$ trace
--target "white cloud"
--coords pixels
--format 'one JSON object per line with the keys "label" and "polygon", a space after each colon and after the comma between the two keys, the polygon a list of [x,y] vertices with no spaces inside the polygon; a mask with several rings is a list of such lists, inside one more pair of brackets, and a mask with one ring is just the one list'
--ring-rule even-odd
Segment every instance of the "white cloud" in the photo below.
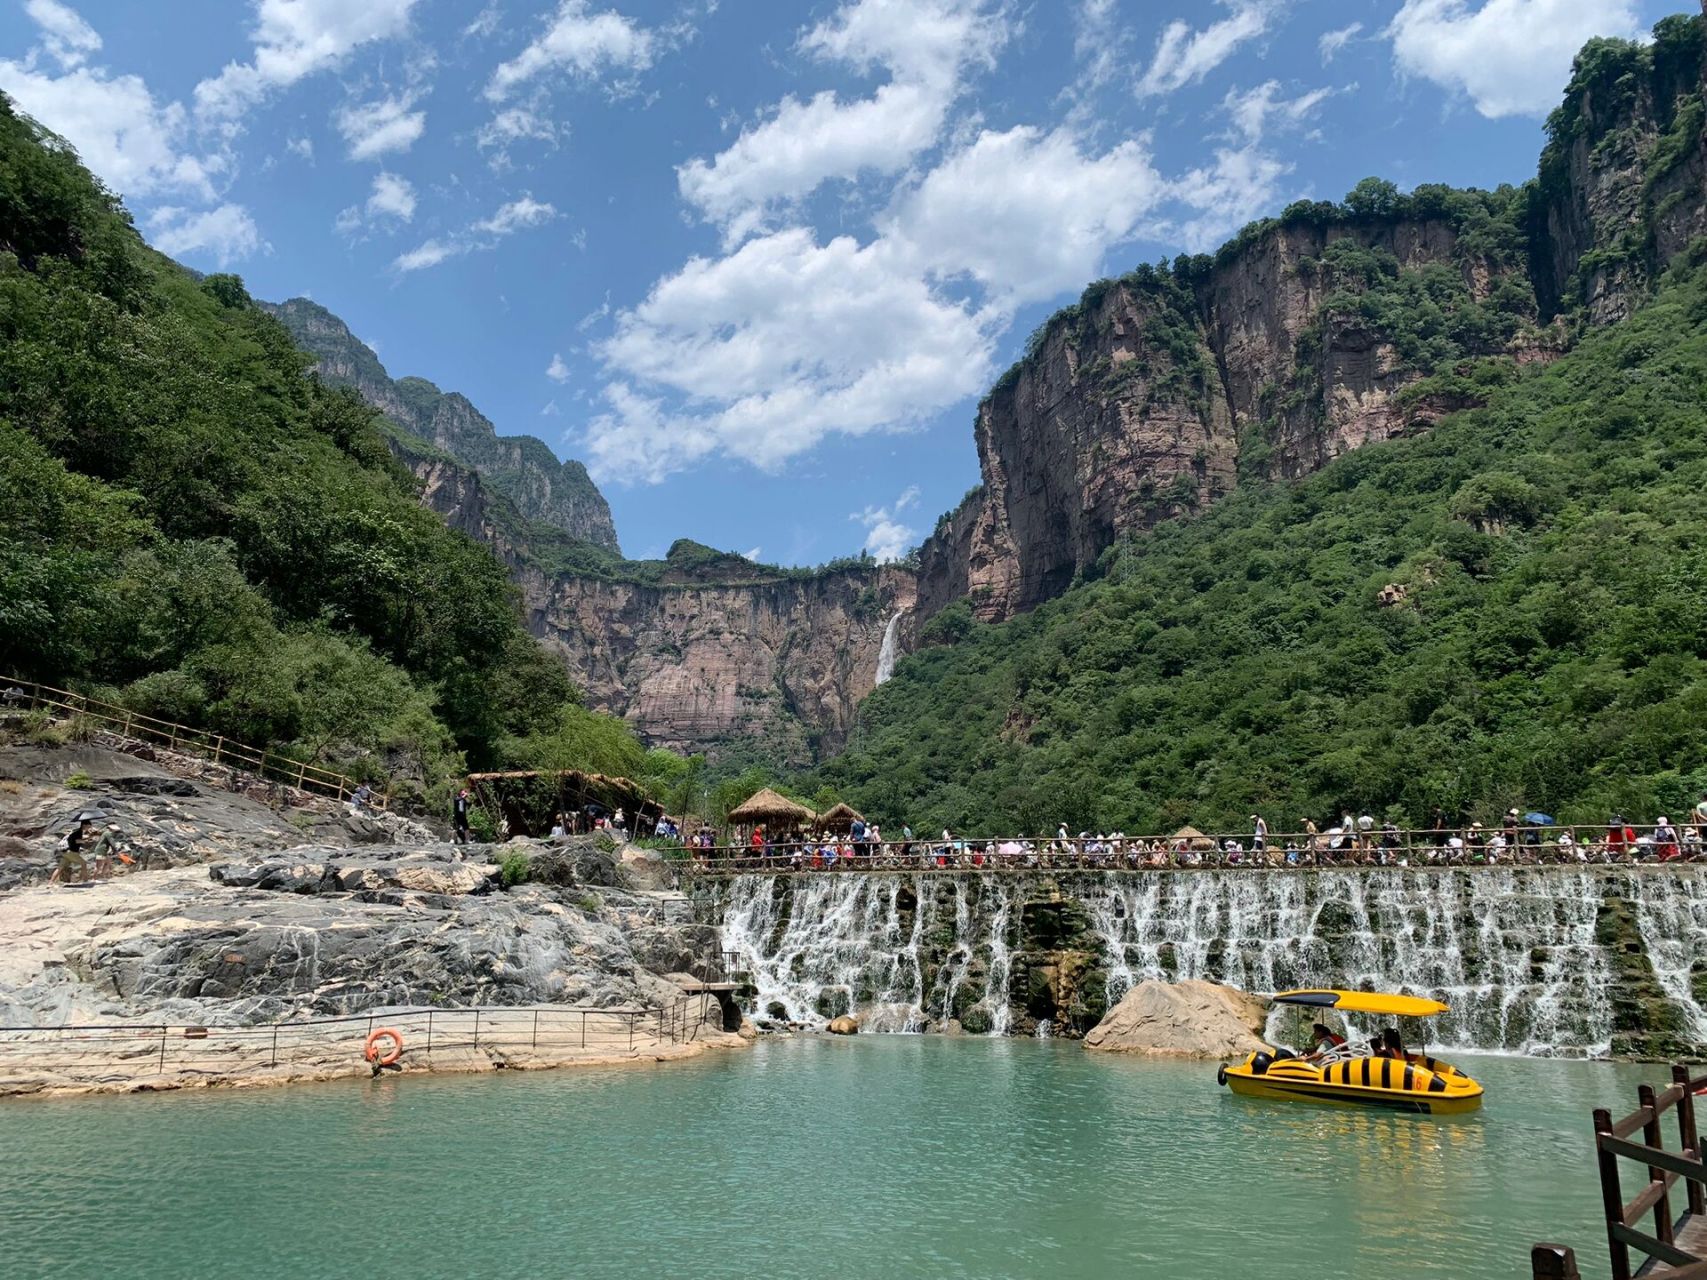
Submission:
{"label": "white cloud", "polygon": [[443,241],[435,238],[427,240],[412,250],[406,252],[394,260],[393,266],[397,271],[406,273],[436,266],[451,257],[467,251],[464,246]]}
{"label": "white cloud", "polygon": [[26,0],[25,9],[28,15],[41,29],[44,48],[66,69],[76,68],[102,47],[101,37],[78,13],[58,0]]}
{"label": "white cloud", "polygon": [[570,378],[570,370],[560,354],[554,353],[546,371],[546,376],[559,383],[565,383]]}
{"label": "white cloud", "polygon": [[414,98],[406,94],[380,99],[370,103],[347,106],[338,112],[337,125],[347,144],[351,160],[367,160],[392,152],[407,151],[423,135],[426,112],[411,110]]}
{"label": "white cloud", "polygon": [[872,97],[846,103],[827,90],[807,100],[785,97],[769,119],[744,131],[731,146],[709,160],[696,158],[677,170],[681,194],[710,219],[723,225],[731,242],[759,230],[777,204],[805,196],[826,181],[871,172],[893,175],[939,140],[968,68],[989,64],[1009,33],[1005,20],[981,0],[854,0],[800,37],[799,50],[817,59],[850,64],[862,73],[881,66],[891,77]]}
{"label": "white cloud", "polygon": [[901,196],[884,222],[889,236],[929,274],[940,279],[965,274],[981,284],[995,304],[1007,309],[1076,288],[1096,275],[1108,248],[1130,238],[1164,193],[1164,185],[1139,140],[1127,140],[1100,156],[1084,155],[1076,138],[1064,129],[1048,133],[1025,125],[1002,133],[985,132]]}
{"label": "white cloud", "polygon": [[483,8],[477,16],[462,29],[462,35],[471,38],[485,38],[497,30],[501,20],[501,13],[496,3],[490,3]]}
{"label": "white cloud", "polygon": [[1638,32],[1635,0],[1489,0],[1474,9],[1466,0],[1408,0],[1383,33],[1392,40],[1395,62],[1403,72],[1425,78],[1450,91],[1467,94],[1481,115],[1493,119],[1516,115],[1542,116],[1557,105],[1577,50],[1592,36],[1633,36]]}
{"label": "white cloud", "polygon": [[1360,22],[1354,22],[1345,27],[1326,32],[1318,39],[1318,50],[1324,64],[1330,63],[1338,53],[1362,31],[1364,25]]}
{"label": "white cloud", "polygon": [[1174,20],[1164,29],[1149,67],[1138,82],[1137,91],[1140,97],[1170,92],[1200,80],[1227,59],[1242,44],[1265,33],[1280,7],[1277,0],[1221,0],[1232,12],[1229,16],[1201,30],[1194,30],[1184,20]]}
{"label": "white cloud", "polygon": [[560,416],[560,409],[555,399],[551,399],[545,404],[540,411],[540,416],[545,417],[549,417]]}
{"label": "white cloud", "polygon": [[1113,79],[1127,62],[1127,49],[1130,39],[1127,27],[1119,21],[1116,0],[1081,0],[1074,12],[1074,57],[1083,68],[1081,88],[1098,89]]}
{"label": "white cloud", "polygon": [[305,136],[287,140],[287,150],[300,158],[311,162],[314,158],[314,145],[311,138]]}
{"label": "white cloud", "polygon": [[400,273],[407,273],[436,266],[452,257],[493,248],[499,240],[521,230],[540,225],[557,217],[557,212],[552,205],[524,196],[501,206],[492,216],[472,223],[464,230],[452,236],[432,238],[395,259],[392,267]]}
{"label": "white cloud", "polygon": [[1291,127],[1301,124],[1334,90],[1327,88],[1316,89],[1290,99],[1283,99],[1278,81],[1271,80],[1248,91],[1231,90],[1223,100],[1222,107],[1228,114],[1236,132],[1248,142],[1258,142],[1272,126]]}
{"label": "white cloud", "polygon": [[890,507],[869,506],[862,511],[851,514],[849,518],[866,526],[865,550],[881,563],[899,560],[918,537],[918,530],[900,523],[900,513],[908,507],[916,504],[920,494],[918,486],[909,486]]}
{"label": "white cloud", "polygon": [[369,215],[393,217],[405,222],[412,219],[417,203],[414,188],[405,178],[387,172],[383,172],[374,178],[372,193],[365,206]]}
{"label": "white cloud", "polygon": [[480,128],[476,136],[477,146],[483,150],[496,150],[499,160],[507,159],[508,146],[518,141],[533,140],[554,144],[559,140],[559,128],[544,114],[541,108],[529,106],[513,106],[496,111],[489,122]]}
{"label": "white cloud", "polygon": [[410,12],[418,0],[255,0],[254,58],[247,63],[231,62],[217,76],[203,80],[194,88],[197,111],[215,119],[233,120],[273,90],[285,88],[314,73],[337,66],[352,51],[362,44],[398,36],[407,31]]}
{"label": "white cloud", "polygon": [[168,206],[155,210],[148,219],[150,238],[157,249],[173,257],[205,255],[222,267],[251,256],[267,247],[248,212],[236,204],[226,203],[210,210],[194,211]]}
{"label": "white cloud", "polygon": [[832,433],[858,435],[908,425],[975,392],[990,375],[990,320],[939,294],[883,239],[863,247],[846,235],[820,245],[811,231],[795,228],[751,240],[723,259],[695,259],[656,285],[643,304],[619,314],[614,335],[596,348],[612,376],[604,391],[610,409],[589,425],[589,450],[595,470],[609,478],[655,480],[718,450],[772,471]]}
{"label": "white cloud", "polygon": [[222,158],[193,155],[188,139],[187,114],[179,104],[158,104],[141,78],[133,75],[111,77],[105,70],[79,66],[58,77],[36,69],[31,58],[22,63],[0,60],[0,85],[24,111],[69,141],[87,166],[117,192],[130,198],[170,193],[215,198],[211,179],[225,167]]}
{"label": "white cloud", "polygon": [[563,68],[578,79],[591,79],[605,71],[639,71],[651,65],[654,48],[654,34],[613,10],[590,12],[586,0],[563,0],[545,32],[518,55],[497,68],[487,86],[486,97],[501,102],[522,85],[549,70]]}
{"label": "white cloud", "polygon": [[1172,184],[1173,198],[1200,211],[1197,217],[1187,220],[1176,229],[1186,248],[1196,253],[1213,249],[1234,230],[1273,207],[1279,202],[1279,182],[1290,170],[1290,166],[1253,146],[1218,149],[1213,165],[1192,170]]}
{"label": "white cloud", "polygon": [[473,225],[473,230],[499,236],[506,236],[517,230],[539,225],[556,217],[558,213],[551,204],[537,201],[527,195],[500,207],[494,215]]}

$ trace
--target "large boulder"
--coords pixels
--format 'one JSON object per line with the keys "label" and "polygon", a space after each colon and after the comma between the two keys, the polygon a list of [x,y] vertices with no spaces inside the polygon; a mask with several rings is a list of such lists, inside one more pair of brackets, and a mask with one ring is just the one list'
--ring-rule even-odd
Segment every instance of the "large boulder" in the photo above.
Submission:
{"label": "large boulder", "polygon": [[858,1033],[860,1029],[860,1023],[854,1018],[847,1015],[842,1015],[831,1020],[828,1024],[826,1030],[832,1034],[841,1035],[853,1035]]}
{"label": "large boulder", "polygon": [[1268,1001],[1233,988],[1201,980],[1187,980],[1176,983],[1149,980],[1133,988],[1083,1040],[1087,1049],[1207,1059],[1232,1059],[1265,1047],[1260,1037],[1267,1017]]}

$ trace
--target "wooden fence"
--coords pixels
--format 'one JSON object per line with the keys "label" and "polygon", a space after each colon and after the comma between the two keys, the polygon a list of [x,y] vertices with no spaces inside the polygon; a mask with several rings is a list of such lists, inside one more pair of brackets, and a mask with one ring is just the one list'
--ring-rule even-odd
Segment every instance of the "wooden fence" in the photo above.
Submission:
{"label": "wooden fence", "polygon": [[[125,707],[34,682],[0,676],[0,709],[26,712],[49,709],[89,719],[109,727],[125,737],[156,744],[300,790],[340,800],[348,799],[359,784],[348,776],[295,759],[272,748],[257,748],[208,731],[148,716]],[[370,804],[377,809],[388,809],[389,798],[374,792]]]}
{"label": "wooden fence", "polygon": [[[1593,1127],[1613,1280],[1631,1280],[1636,1276],[1659,1276],[1674,1280],[1707,1280],[1707,1214],[1703,1208],[1707,1168],[1702,1162],[1694,1098],[1707,1088],[1707,1076],[1691,1077],[1686,1066],[1672,1067],[1672,1085],[1657,1093],[1651,1084],[1638,1087],[1639,1109],[1616,1121],[1605,1108],[1593,1111]],[[1572,1249],[1556,1244],[1537,1244],[1531,1252],[1533,1280],[1578,1280],[1579,1273]],[[1619,1161],[1635,1161],[1646,1174],[1640,1191],[1625,1201]],[[1677,1149],[1666,1148],[1662,1121],[1668,1113],[1676,1113]],[[1674,1213],[1672,1194],[1680,1180],[1684,1182],[1682,1212]],[[1647,1259],[1637,1270],[1632,1268],[1632,1249]],[[1642,1229],[1651,1214],[1652,1230]]]}

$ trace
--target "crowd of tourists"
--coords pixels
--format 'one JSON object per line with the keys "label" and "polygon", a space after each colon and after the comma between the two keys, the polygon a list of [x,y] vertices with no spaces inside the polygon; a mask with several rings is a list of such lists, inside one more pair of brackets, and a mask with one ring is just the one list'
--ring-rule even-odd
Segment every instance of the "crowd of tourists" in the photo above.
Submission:
{"label": "crowd of tourists", "polygon": [[1548,815],[1511,809],[1498,824],[1447,824],[1438,813],[1426,829],[1403,829],[1393,822],[1348,814],[1324,827],[1307,820],[1302,831],[1275,835],[1261,815],[1251,815],[1249,828],[1236,834],[1208,835],[1187,827],[1171,836],[1134,837],[1119,831],[1071,833],[1063,823],[1052,838],[968,838],[944,829],[939,836],[916,836],[909,825],[888,839],[877,824],[855,823],[846,831],[771,835],[757,826],[741,844],[712,845],[703,836],[689,843],[693,856],[703,864],[789,871],[928,868],[1015,868],[1154,869],[1215,867],[1280,869],[1331,866],[1417,866],[1670,863],[1707,860],[1707,796],[1705,792],[1683,823],[1663,815],[1649,823],[1634,823],[1615,813],[1603,827],[1556,823]]}

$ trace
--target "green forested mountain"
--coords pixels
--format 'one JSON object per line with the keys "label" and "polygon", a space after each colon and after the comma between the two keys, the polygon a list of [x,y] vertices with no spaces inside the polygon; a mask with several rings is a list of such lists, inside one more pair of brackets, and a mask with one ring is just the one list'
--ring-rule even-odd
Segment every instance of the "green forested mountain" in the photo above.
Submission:
{"label": "green forested mountain", "polygon": [[1437,806],[1450,816],[1489,816],[1512,804],[1582,821],[1686,810],[1707,782],[1707,272],[1697,251],[1675,267],[1651,305],[1618,326],[1594,331],[1551,367],[1504,371],[1482,407],[1452,415],[1426,436],[1364,447],[1298,483],[1251,481],[1194,520],[1168,522],[1105,553],[1095,580],[1000,626],[976,623],[964,601],[928,624],[925,647],[866,702],[855,747],[811,777],[880,817],[975,830],[1113,829],[1236,828],[1255,810],[1280,827],[1354,810],[1424,823]]}
{"label": "green forested mountain", "polygon": [[566,738],[638,770],[641,750],[621,725],[580,712],[566,671],[523,630],[505,570],[492,555],[418,505],[413,478],[391,458],[374,411],[353,392],[321,386],[283,326],[253,304],[235,276],[196,278],[143,244],[124,211],[64,146],[0,99],[0,672],[105,690],[136,709],[254,741],[281,742],[306,757],[436,785],[462,764],[558,755]]}

